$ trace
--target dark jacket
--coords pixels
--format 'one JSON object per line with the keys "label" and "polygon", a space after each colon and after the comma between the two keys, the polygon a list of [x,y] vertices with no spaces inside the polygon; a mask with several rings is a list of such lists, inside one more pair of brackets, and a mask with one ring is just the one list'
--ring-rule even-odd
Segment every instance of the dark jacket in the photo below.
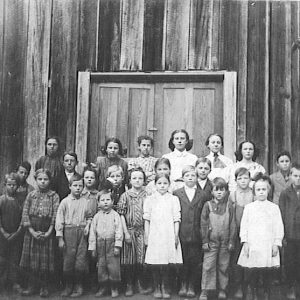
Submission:
{"label": "dark jacket", "polygon": [[179,232],[179,238],[182,243],[201,243],[201,234],[200,223],[201,213],[203,206],[206,201],[210,200],[209,194],[197,187],[193,200],[190,202],[186,194],[184,187],[180,188],[172,193],[179,198],[181,207],[181,220]]}
{"label": "dark jacket", "polygon": [[[62,200],[70,194],[69,182],[67,177],[65,173],[65,172],[64,168],[60,173],[57,179],[59,183],[57,190],[58,196],[59,194],[60,201]],[[79,175],[77,172],[74,172],[74,176],[75,174]]]}
{"label": "dark jacket", "polygon": [[281,192],[279,199],[279,205],[284,225],[285,233],[285,238],[287,239],[300,240],[300,201],[297,196],[296,192],[292,186],[290,186]]}

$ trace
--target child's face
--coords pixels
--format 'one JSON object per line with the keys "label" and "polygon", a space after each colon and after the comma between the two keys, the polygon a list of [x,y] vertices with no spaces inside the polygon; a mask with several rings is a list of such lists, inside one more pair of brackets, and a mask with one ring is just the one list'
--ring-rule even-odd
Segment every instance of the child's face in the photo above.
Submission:
{"label": "child's face", "polygon": [[236,181],[237,185],[240,189],[244,189],[243,190],[248,188],[251,180],[248,173],[246,174],[238,175]]}
{"label": "child's face", "polygon": [[197,181],[197,178],[196,171],[188,171],[190,172],[186,172],[183,177],[184,182],[187,187],[191,187],[190,188],[195,186]]}
{"label": "child's face", "polygon": [[222,142],[220,137],[215,135],[214,135],[209,138],[209,143],[207,147],[210,148],[208,149],[214,153],[218,153],[221,150],[222,146]]}
{"label": "child's face", "polygon": [[205,162],[201,162],[197,165],[196,170],[197,174],[199,179],[201,180],[205,180],[210,172],[211,170],[210,166],[206,163]]}
{"label": "child's face", "polygon": [[159,164],[156,169],[156,174],[159,175],[170,175],[170,169],[167,164],[163,163],[161,164]]}
{"label": "child's face", "polygon": [[300,187],[300,170],[293,168],[292,168],[290,176],[290,179],[295,186]]}
{"label": "child's face", "polygon": [[187,135],[183,132],[178,132],[177,134],[176,132],[173,138],[173,143],[176,149],[180,151],[184,151],[187,143],[188,142],[186,136]]}
{"label": "child's face", "polygon": [[86,188],[90,189],[94,187],[96,179],[95,176],[94,172],[90,171],[85,171],[84,176],[84,184]]}
{"label": "child's face", "polygon": [[119,147],[118,143],[113,142],[109,142],[107,146],[107,149],[106,150],[108,158],[114,158],[118,156],[119,152]]}
{"label": "child's face", "polygon": [[138,148],[142,156],[147,157],[149,156],[152,148],[151,143],[151,141],[149,140],[144,140],[146,139],[142,140]]}
{"label": "child's face", "polygon": [[267,199],[268,195],[269,187],[268,188],[268,183],[265,181],[257,181],[255,184],[255,188],[254,192],[256,197],[256,200],[263,201]]}
{"label": "child's face", "polygon": [[284,155],[279,157],[277,162],[277,166],[280,171],[284,171],[285,172],[289,171],[291,162],[288,156]]}
{"label": "child's face", "polygon": [[157,191],[161,194],[163,195],[164,194],[167,192],[168,192],[168,190],[170,183],[167,178],[164,177],[160,177],[162,178],[159,178],[155,184],[156,186]]}
{"label": "child's face", "polygon": [[101,195],[98,201],[98,209],[100,209],[104,211],[107,211],[111,209],[113,205],[113,202],[111,198],[111,194],[109,193]]}
{"label": "child's face", "polygon": [[135,171],[131,173],[130,182],[132,186],[133,187],[137,189],[141,189],[144,183],[144,176],[142,172],[139,171]]}
{"label": "child's face", "polygon": [[8,179],[5,185],[6,186],[6,190],[8,195],[14,195],[16,193],[18,186],[16,180]]}
{"label": "child's face", "polygon": [[46,151],[48,155],[51,155],[57,152],[58,150],[58,143],[56,139],[49,139],[47,142],[46,147]]}
{"label": "child's face", "polygon": [[254,147],[252,143],[247,142],[242,145],[242,147],[241,151],[243,158],[245,158],[247,160],[252,160],[252,158],[254,154]]}
{"label": "child's face", "polygon": [[108,178],[108,179],[113,185],[114,186],[120,186],[122,183],[123,179],[123,175],[121,170],[117,170],[119,171],[112,172]]}
{"label": "child's face", "polygon": [[75,157],[72,156],[67,154],[67,155],[64,156],[63,165],[64,168],[67,172],[72,173],[75,171],[75,168],[77,164],[77,162],[75,158]]}
{"label": "child's face", "polygon": [[79,181],[73,181],[71,185],[70,184],[70,189],[71,193],[75,198],[79,198],[83,189],[83,181],[81,180],[77,180]]}
{"label": "child's face", "polygon": [[219,188],[218,186],[218,188],[214,186],[212,190],[212,192],[214,199],[216,199],[218,201],[223,200],[225,196],[227,191],[226,190],[225,188]]}
{"label": "child's face", "polygon": [[23,168],[25,167],[19,166],[17,173],[20,179],[21,183],[24,183],[28,177],[29,174],[28,173],[27,169]]}
{"label": "child's face", "polygon": [[44,173],[39,173],[36,179],[36,181],[37,185],[40,190],[47,190],[49,187],[50,181],[48,175]]}

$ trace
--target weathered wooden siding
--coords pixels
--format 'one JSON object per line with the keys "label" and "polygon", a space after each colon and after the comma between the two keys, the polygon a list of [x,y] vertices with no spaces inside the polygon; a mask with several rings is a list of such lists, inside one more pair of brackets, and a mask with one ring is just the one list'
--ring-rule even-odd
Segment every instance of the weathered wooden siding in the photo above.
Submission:
{"label": "weathered wooden siding", "polygon": [[294,159],[300,161],[300,103],[300,60],[297,40],[300,33],[300,3],[296,1],[273,1],[195,0],[79,0],[0,0],[0,166],[0,177],[22,159],[29,159],[33,162],[44,150],[42,141],[46,135],[53,134],[60,136],[66,148],[75,149],[77,78],[77,72],[86,70],[109,71],[129,70],[134,71],[225,69],[237,71],[238,78],[237,135],[238,143],[246,138],[255,141],[261,150],[260,162],[272,171],[276,153],[283,149],[291,150]]}

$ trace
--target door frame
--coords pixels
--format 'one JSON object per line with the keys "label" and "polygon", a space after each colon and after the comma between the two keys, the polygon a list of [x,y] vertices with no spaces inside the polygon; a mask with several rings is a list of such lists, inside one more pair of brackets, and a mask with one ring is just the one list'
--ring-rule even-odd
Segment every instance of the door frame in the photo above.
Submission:
{"label": "door frame", "polygon": [[78,72],[77,108],[76,123],[75,150],[77,154],[80,168],[82,163],[86,162],[87,156],[88,139],[89,117],[91,84],[94,83],[142,83],[169,82],[223,82],[223,117],[224,131],[223,135],[224,139],[224,154],[234,160],[234,152],[236,149],[236,142],[237,130],[236,125],[237,91],[237,72],[227,71],[193,71],[171,72],[165,72]]}

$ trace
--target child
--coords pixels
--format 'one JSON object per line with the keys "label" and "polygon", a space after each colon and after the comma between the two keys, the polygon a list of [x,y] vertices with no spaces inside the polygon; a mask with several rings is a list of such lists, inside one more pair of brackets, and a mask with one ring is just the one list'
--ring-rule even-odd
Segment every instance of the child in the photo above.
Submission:
{"label": "child", "polygon": [[226,299],[226,294],[228,283],[228,270],[230,259],[230,253],[234,248],[234,243],[236,235],[236,227],[234,213],[234,209],[231,201],[227,198],[228,190],[228,185],[224,179],[217,176],[212,182],[213,186],[212,195],[213,195],[213,199],[205,203],[202,211],[201,218],[202,248],[204,252],[202,279],[202,290],[199,300],[204,300],[208,299],[208,291],[218,289],[218,299]]}
{"label": "child", "polygon": [[288,187],[291,183],[289,177],[291,162],[291,156],[289,152],[287,151],[281,151],[277,156],[276,160],[276,164],[278,168],[278,171],[270,175],[270,178],[272,183],[273,191],[273,195],[272,199],[273,203],[277,204],[278,206],[279,202],[279,197],[281,192]]}
{"label": "child", "polygon": [[23,234],[23,229],[21,225],[22,210],[23,206],[23,201],[20,200],[17,195],[17,191],[19,184],[19,176],[15,173],[11,173],[6,175],[5,176],[5,194],[0,197],[0,280],[0,284],[6,286],[13,287],[13,290],[20,291],[20,289],[17,266],[19,265],[20,257],[22,252]]}
{"label": "child", "polygon": [[73,297],[80,297],[83,293],[82,285],[84,276],[88,272],[87,247],[87,239],[89,224],[88,226],[86,217],[87,213],[87,200],[81,196],[83,188],[83,178],[79,175],[73,175],[70,180],[70,194],[62,200],[59,206],[55,225],[56,235],[58,238],[58,245],[61,250],[64,250],[63,271],[66,284],[66,287],[60,296],[65,297],[69,296]]}
{"label": "child", "polygon": [[[157,160],[155,164],[155,171],[156,175],[160,175],[164,174],[170,176],[171,168],[170,162],[169,159],[165,158],[161,158]],[[154,180],[147,185],[145,189],[147,193],[147,195],[151,195],[157,191],[157,188]],[[169,184],[168,192],[172,194],[174,190],[175,190],[182,186],[181,185],[180,183],[171,182],[170,186]]]}
{"label": "child", "polygon": [[200,189],[206,191],[210,196],[212,189],[212,184],[210,180],[209,181],[208,176],[211,171],[211,162],[208,158],[202,157],[200,157],[196,162],[196,169],[198,180],[198,184]]}
{"label": "child", "polygon": [[143,279],[143,273],[142,266],[144,262],[144,252],[145,248],[144,243],[143,208],[144,201],[147,195],[143,187],[146,177],[144,171],[140,168],[135,168],[130,171],[129,181],[132,187],[128,191],[121,195],[118,205],[117,211],[121,215],[121,219],[125,238],[125,243],[122,250],[121,262],[124,267],[124,274],[126,285],[126,289],[125,296],[133,296],[133,288],[136,279],[140,292],[144,292],[142,289],[140,280]]}
{"label": "child", "polygon": [[280,267],[279,246],[281,248],[284,231],[279,206],[267,200],[270,189],[270,180],[268,176],[262,175],[255,181],[253,188],[254,194],[256,201],[246,205],[243,214],[241,222],[240,235],[241,242],[243,246],[238,260],[238,264],[246,269],[246,282],[250,284],[251,289],[246,292],[250,294],[251,299],[257,299],[258,280],[261,277],[263,281],[264,293],[264,299],[270,299],[270,273],[274,267]]}
{"label": "child", "polygon": [[252,187],[254,183],[254,181],[256,177],[259,173],[265,173],[265,170],[263,166],[256,162],[256,158],[258,157],[259,153],[259,151],[255,145],[252,141],[245,140],[239,144],[238,150],[235,153],[237,161],[236,163],[232,165],[230,173],[229,182],[229,188],[230,192],[232,192],[236,190],[235,172],[238,168],[243,167],[248,169],[250,173],[251,177],[251,180],[250,187]]}
{"label": "child", "polygon": [[98,195],[98,203],[99,211],[94,217],[92,223],[89,238],[89,248],[92,252],[93,257],[97,257],[98,275],[98,281],[100,285],[99,289],[95,296],[100,297],[104,295],[106,291],[108,283],[110,282],[111,288],[111,296],[114,298],[118,296],[118,285],[121,279],[120,270],[120,248],[122,247],[123,235],[121,220],[119,214],[112,209],[113,203],[110,192],[106,190],[102,190]]}
{"label": "child", "polygon": [[78,174],[75,170],[76,167],[78,163],[77,153],[70,151],[68,151],[63,154],[63,169],[59,175],[59,186],[58,193],[60,197],[60,201],[61,200],[68,196],[70,192],[69,183],[70,180],[73,175]]}
{"label": "child", "polygon": [[195,289],[194,289],[196,282],[199,277],[202,253],[202,249],[200,229],[200,221],[201,213],[204,203],[210,199],[210,196],[204,191],[197,186],[197,174],[194,166],[185,166],[182,171],[182,175],[184,182],[184,187],[174,191],[173,195],[179,198],[181,209],[181,221],[179,233],[179,237],[181,242],[183,258],[183,267],[181,273],[181,287],[179,292],[179,296],[186,297],[195,297]]}
{"label": "child", "polygon": [[141,135],[143,136],[139,136],[137,141],[138,143],[139,156],[137,158],[133,159],[128,163],[129,169],[134,168],[141,167],[145,173],[147,178],[145,183],[149,183],[149,182],[154,180],[155,176],[155,163],[157,159],[149,154],[152,152],[154,142],[152,138],[146,135]]}
{"label": "child", "polygon": [[18,166],[17,171],[17,175],[18,175],[20,180],[20,184],[17,190],[18,197],[22,202],[22,206],[28,194],[29,193],[34,190],[34,187],[27,182],[27,179],[30,173],[31,169],[31,165],[28,161],[24,161]]}
{"label": "child", "polygon": [[121,156],[123,155],[123,150],[121,142],[118,138],[113,137],[106,140],[103,153],[104,152],[105,156],[103,157],[97,157],[96,163],[95,165],[97,172],[98,176],[99,190],[107,188],[103,185],[107,177],[106,175],[109,167],[115,165],[117,165],[121,167],[123,171],[124,182],[127,183],[127,173],[128,167],[127,162],[120,157]]}
{"label": "child", "polygon": [[212,165],[211,173],[209,175],[210,180],[212,180],[216,177],[220,177],[224,178],[227,183],[229,179],[229,178],[230,167],[233,165],[233,161],[229,158],[220,153],[220,152],[224,145],[223,141],[223,137],[220,135],[215,133],[209,135],[205,143],[210,152],[206,157],[207,158],[211,161]]}
{"label": "child", "polygon": [[281,212],[285,230],[285,246],[284,257],[287,280],[289,286],[289,290],[287,295],[287,299],[296,299],[295,284],[300,282],[300,213],[300,164],[293,164],[292,166],[290,175],[291,185],[284,190],[280,195],[279,201],[279,205]]}
{"label": "child", "polygon": [[102,189],[109,190],[111,191],[111,195],[113,202],[113,209],[117,211],[117,205],[121,195],[125,192],[126,188],[125,190],[124,173],[122,167],[118,165],[109,166],[106,174],[106,181],[104,181],[102,185]]}
{"label": "child", "polygon": [[54,271],[54,245],[55,241],[54,232],[54,227],[56,215],[59,203],[59,198],[58,194],[50,189],[51,175],[50,171],[45,169],[38,169],[35,173],[35,178],[37,186],[37,189],[29,193],[25,201],[22,216],[22,223],[26,230],[24,238],[22,254],[20,264],[20,266],[32,275],[29,277],[28,288],[22,291],[22,295],[29,296],[33,295],[36,290],[37,284],[41,283],[40,296],[43,297],[47,297],[49,293],[47,285],[49,280],[49,273]]}
{"label": "child", "polygon": [[176,130],[172,132],[171,137],[169,141],[169,147],[172,152],[167,154],[163,155],[164,158],[168,158],[170,162],[171,166],[171,171],[170,180],[175,181],[177,180],[182,181],[182,171],[183,167],[187,165],[191,165],[195,166],[196,160],[197,160],[197,156],[193,154],[187,152],[192,148],[192,142],[189,138],[189,135],[185,129],[179,129],[181,130]]}
{"label": "child", "polygon": [[61,161],[61,147],[59,138],[55,136],[51,136],[46,139],[45,145],[46,151],[46,155],[39,158],[36,163],[35,166],[35,172],[39,169],[46,169],[50,171],[51,177],[51,182],[50,189],[58,193],[59,192],[60,182],[60,175],[63,170],[63,167]]}
{"label": "child", "polygon": [[249,186],[251,180],[249,170],[245,168],[240,168],[236,170],[235,175],[237,186],[236,191],[230,193],[229,200],[231,200],[234,205],[235,219],[237,230],[238,235],[236,239],[235,245],[232,257],[233,285],[236,290],[234,297],[239,299],[243,299],[244,277],[244,273],[242,268],[236,264],[241,251],[242,245],[239,237],[240,227],[242,217],[245,206],[253,201],[254,199],[252,190]]}
{"label": "child", "polygon": [[147,247],[145,259],[145,263],[152,266],[154,284],[155,288],[154,294],[154,298],[170,298],[170,294],[168,290],[169,264],[182,264],[182,257],[181,248],[179,240],[179,225],[181,217],[180,212],[180,204],[178,198],[168,193],[170,182],[169,176],[165,174],[161,174],[155,176],[155,182],[157,190],[154,194],[146,198],[144,205],[144,212],[143,217],[145,221],[145,243]]}

